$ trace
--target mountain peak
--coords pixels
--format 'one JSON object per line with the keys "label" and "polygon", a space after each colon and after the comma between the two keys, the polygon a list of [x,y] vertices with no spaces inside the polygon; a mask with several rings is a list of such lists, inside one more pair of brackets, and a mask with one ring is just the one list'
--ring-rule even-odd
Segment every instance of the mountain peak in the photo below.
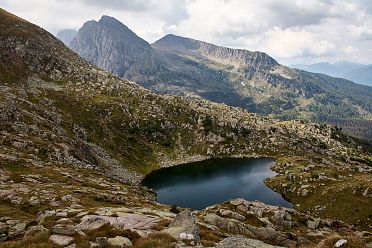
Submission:
{"label": "mountain peak", "polygon": [[127,27],[124,24],[115,18],[110,16],[104,15],[103,15],[98,22],[98,23],[105,24],[114,24],[121,25]]}
{"label": "mountain peak", "polygon": [[[152,49],[149,43],[137,36],[136,34],[120,21],[112,17],[104,15],[99,21],[91,21],[84,24],[73,41],[71,43],[70,47],[73,50],[86,60],[122,77],[125,77],[127,73],[134,74],[131,70],[132,67],[140,67],[138,63],[140,58],[151,66],[152,56]],[[141,62],[140,62],[142,68],[146,67]],[[135,78],[136,80],[140,80],[139,78]]]}

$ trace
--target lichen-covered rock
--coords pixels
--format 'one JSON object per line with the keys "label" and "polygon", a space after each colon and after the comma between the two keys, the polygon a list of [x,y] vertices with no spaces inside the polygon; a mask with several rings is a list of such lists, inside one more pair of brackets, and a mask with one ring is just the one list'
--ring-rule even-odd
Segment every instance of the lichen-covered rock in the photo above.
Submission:
{"label": "lichen-covered rock", "polygon": [[172,236],[177,239],[194,240],[200,240],[200,231],[198,227],[195,222],[195,220],[190,211],[186,210],[179,213],[177,215],[167,229],[163,230],[168,233]]}
{"label": "lichen-covered rock", "polygon": [[132,246],[132,243],[127,237],[117,236],[113,238],[108,238],[108,244],[111,246],[119,247],[123,247]]}
{"label": "lichen-covered rock", "polygon": [[54,225],[51,229],[52,233],[64,235],[69,235],[71,236],[75,234],[76,232],[75,227],[73,225],[65,224],[56,224],[58,225]]}
{"label": "lichen-covered rock", "polygon": [[35,225],[37,226],[32,226],[28,228],[25,234],[25,237],[30,237],[37,234],[41,233],[45,234],[49,234],[50,232],[50,230],[46,228],[42,225]]}
{"label": "lichen-covered rock", "polygon": [[109,221],[99,217],[100,216],[84,216],[81,221],[76,227],[81,230],[84,231],[95,230],[100,228],[106,225],[110,225],[110,223]]}
{"label": "lichen-covered rock", "polygon": [[216,245],[216,248],[233,248],[231,247],[238,248],[280,248],[279,246],[275,246],[267,244],[259,240],[252,239],[246,238],[243,236],[233,236],[225,239]]}
{"label": "lichen-covered rock", "polygon": [[49,240],[56,244],[60,246],[67,246],[73,242],[74,240],[74,238],[72,237],[62,235],[54,234],[49,237]]}

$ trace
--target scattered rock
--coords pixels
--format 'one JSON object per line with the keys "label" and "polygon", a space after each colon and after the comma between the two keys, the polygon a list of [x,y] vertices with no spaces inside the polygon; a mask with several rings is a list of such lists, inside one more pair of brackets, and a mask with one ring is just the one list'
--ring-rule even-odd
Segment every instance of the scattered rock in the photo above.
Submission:
{"label": "scattered rock", "polygon": [[337,241],[334,245],[334,247],[338,247],[336,248],[343,247],[346,243],[347,245],[347,240],[343,239],[341,239]]}
{"label": "scattered rock", "polygon": [[7,234],[9,229],[9,227],[4,223],[0,223],[0,234]]}
{"label": "scattered rock", "polygon": [[53,225],[52,230],[51,228],[52,233],[64,235],[74,235],[76,232],[75,227],[73,225],[65,224],[58,224],[54,226]]}
{"label": "scattered rock", "polygon": [[49,240],[56,244],[60,246],[67,246],[71,244],[74,240],[74,238],[72,237],[62,235],[54,234],[49,237]]}
{"label": "scattered rock", "polygon": [[9,237],[5,234],[0,234],[0,242],[3,242],[7,240],[8,238]]}
{"label": "scattered rock", "polygon": [[50,231],[42,225],[35,225],[37,226],[33,226],[29,227],[25,234],[26,238],[28,236],[32,236],[36,234],[41,233],[49,234]]}
{"label": "scattered rock", "polygon": [[184,239],[180,237],[185,235],[185,239],[187,239],[193,237],[194,240],[200,240],[199,228],[198,227],[195,222],[195,220],[190,211],[186,210],[179,213],[177,215],[173,221],[165,231],[175,238],[178,239]]}
{"label": "scattered rock", "polygon": [[281,248],[278,246],[273,246],[265,243],[259,240],[252,239],[246,238],[243,236],[234,236],[226,238],[216,245],[216,248],[264,248]]}
{"label": "scattered rock", "polygon": [[115,238],[109,238],[108,240],[108,244],[111,246],[124,247],[128,246],[132,246],[132,243],[128,238],[120,236],[116,236]]}
{"label": "scattered rock", "polygon": [[311,220],[307,221],[307,224],[308,228],[312,229],[313,230],[317,229],[319,225],[320,221],[318,219],[316,220]]}
{"label": "scattered rock", "polygon": [[99,248],[106,248],[108,245],[108,241],[107,237],[97,237],[96,240],[96,242]]}
{"label": "scattered rock", "polygon": [[84,216],[81,221],[81,223],[77,225],[78,228],[83,231],[94,230],[98,229],[103,226],[105,225],[109,225],[111,223],[108,221],[103,219],[98,216]]}

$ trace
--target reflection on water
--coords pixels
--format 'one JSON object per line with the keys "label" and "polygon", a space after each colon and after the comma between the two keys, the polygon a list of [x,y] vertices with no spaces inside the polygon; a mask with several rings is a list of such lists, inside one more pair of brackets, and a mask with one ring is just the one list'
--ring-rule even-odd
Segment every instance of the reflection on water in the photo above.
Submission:
{"label": "reflection on water", "polygon": [[284,200],[282,196],[271,189],[264,184],[263,180],[269,177],[275,176],[274,172],[270,170],[270,166],[275,160],[265,158],[261,159],[241,159],[225,158],[223,159],[214,159],[167,168],[158,170],[151,173],[143,180],[142,185],[155,189],[157,193],[157,201],[161,203],[183,207],[187,207],[195,209],[199,209],[234,198],[244,198],[248,200],[258,200],[273,205],[288,207],[292,207],[292,204]]}

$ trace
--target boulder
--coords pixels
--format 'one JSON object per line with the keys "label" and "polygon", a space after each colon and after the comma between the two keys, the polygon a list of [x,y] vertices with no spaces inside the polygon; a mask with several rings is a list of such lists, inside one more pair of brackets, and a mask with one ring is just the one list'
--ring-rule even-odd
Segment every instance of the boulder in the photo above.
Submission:
{"label": "boulder", "polygon": [[1,222],[0,225],[0,234],[7,234],[9,229],[7,225],[6,224]]}
{"label": "boulder", "polygon": [[342,247],[347,244],[347,240],[343,239],[341,239],[337,241],[334,245],[334,247],[338,248],[341,247]]}
{"label": "boulder", "polygon": [[186,210],[179,213],[177,215],[173,221],[169,226],[168,228],[164,230],[166,232],[172,236],[177,239],[184,239],[181,237],[185,236],[185,239],[191,239],[192,236],[194,240],[200,241],[200,232],[198,227],[195,222],[195,220],[190,211]]}
{"label": "boulder", "polygon": [[108,244],[111,246],[119,247],[123,247],[132,246],[132,243],[128,238],[120,236],[116,236],[115,238],[109,238],[108,240]]}
{"label": "boulder", "polygon": [[22,222],[18,223],[14,225],[9,228],[9,232],[8,234],[9,238],[14,238],[18,236],[22,235],[26,232],[25,231],[27,224],[25,222]]}
{"label": "boulder", "polygon": [[283,210],[280,210],[276,212],[272,218],[273,222],[278,225],[282,227],[289,228],[292,226],[292,218],[290,214]]}
{"label": "boulder", "polygon": [[72,237],[62,235],[54,234],[49,237],[49,240],[56,244],[60,246],[67,246],[71,244],[74,240],[74,238]]}
{"label": "boulder", "polygon": [[230,210],[224,209],[220,209],[220,211],[219,211],[222,216],[232,218],[240,221],[244,221],[245,219],[246,218],[242,215],[236,212]]}
{"label": "boulder", "polygon": [[106,225],[110,225],[110,222],[101,218],[98,216],[94,216],[90,215],[92,216],[85,216],[82,218],[81,223],[78,224],[77,227],[78,228],[83,231],[94,230],[98,229],[103,226]]}
{"label": "boulder", "polygon": [[280,248],[279,246],[275,246],[267,244],[259,240],[252,239],[246,238],[243,236],[232,236],[227,238],[226,238],[216,245],[216,248],[233,248],[231,247],[238,248]]}
{"label": "boulder", "polygon": [[9,237],[5,234],[0,234],[0,242],[3,242],[7,240],[8,238]]}
{"label": "boulder", "polygon": [[65,224],[57,224],[51,228],[52,233],[64,235],[74,235],[76,232],[75,227],[73,225]]}
{"label": "boulder", "polygon": [[97,237],[96,240],[96,242],[99,248],[106,248],[108,245],[108,241],[107,237]]}
{"label": "boulder", "polygon": [[42,225],[35,225],[37,226],[32,226],[28,228],[25,234],[25,238],[26,237],[32,236],[36,234],[41,233],[49,234],[50,231]]}
{"label": "boulder", "polygon": [[307,221],[307,224],[308,228],[312,229],[313,230],[317,229],[320,223],[320,220],[316,219],[317,220],[311,220]]}

